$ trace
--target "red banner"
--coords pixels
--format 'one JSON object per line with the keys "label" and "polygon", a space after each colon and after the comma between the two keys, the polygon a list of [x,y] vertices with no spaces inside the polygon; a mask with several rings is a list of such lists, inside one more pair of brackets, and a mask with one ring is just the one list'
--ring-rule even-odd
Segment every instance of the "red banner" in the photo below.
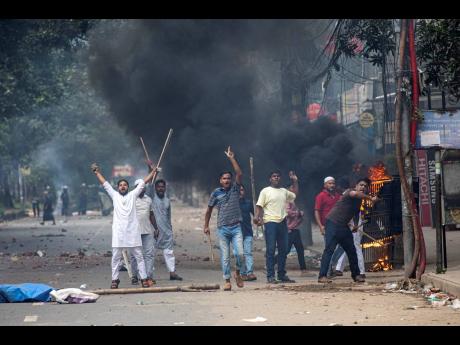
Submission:
{"label": "red banner", "polygon": [[432,227],[431,202],[430,193],[429,168],[427,154],[426,150],[416,150],[416,163],[417,175],[419,179],[419,210],[421,221],[421,226]]}

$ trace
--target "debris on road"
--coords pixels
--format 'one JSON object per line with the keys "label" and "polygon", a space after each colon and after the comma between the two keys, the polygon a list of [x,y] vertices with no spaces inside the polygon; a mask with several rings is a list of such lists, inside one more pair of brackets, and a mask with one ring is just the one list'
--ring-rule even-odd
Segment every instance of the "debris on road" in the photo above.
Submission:
{"label": "debris on road", "polygon": [[38,319],[38,315],[27,315],[26,317],[25,315],[24,322],[36,322]]}
{"label": "debris on road", "polygon": [[255,323],[268,321],[267,320],[267,319],[263,317],[259,316],[255,317],[257,318],[249,319],[242,319],[243,321]]}
{"label": "debris on road", "polygon": [[46,253],[40,250],[39,250],[36,252],[39,257],[43,257],[47,254]]}
{"label": "debris on road", "polygon": [[72,304],[93,303],[99,298],[99,295],[89,292],[83,291],[79,289],[73,288],[68,288],[66,289],[54,290],[50,292],[50,295],[53,299],[55,301],[62,304]]}

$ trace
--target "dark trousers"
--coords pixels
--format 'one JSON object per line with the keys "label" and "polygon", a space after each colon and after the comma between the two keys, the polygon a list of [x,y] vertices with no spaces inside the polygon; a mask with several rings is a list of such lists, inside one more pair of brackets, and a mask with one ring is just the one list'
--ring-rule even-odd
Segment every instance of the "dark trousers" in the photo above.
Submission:
{"label": "dark trousers", "polygon": [[325,248],[322,256],[319,277],[326,277],[334,251],[339,243],[341,247],[342,247],[348,256],[352,277],[353,279],[360,274],[357,256],[352,234],[348,226],[339,225],[329,220],[326,221],[325,240]]}
{"label": "dark trousers", "polygon": [[292,247],[293,244],[295,248],[297,253],[299,265],[301,270],[306,270],[306,266],[304,254],[304,248],[301,240],[300,231],[297,229],[293,229],[288,234],[288,239],[287,254],[289,253]]}
{"label": "dark trousers", "polygon": [[40,211],[39,204],[33,202],[32,205],[34,217],[40,217]]}
{"label": "dark trousers", "polygon": [[[265,230],[266,252],[266,259],[267,279],[275,277],[274,268],[276,261],[278,265],[278,279],[283,278],[286,274],[285,268],[287,251],[288,241],[288,232],[286,223],[286,219],[281,222],[282,223],[268,222],[264,224]],[[278,257],[275,261],[275,251],[278,247]]]}

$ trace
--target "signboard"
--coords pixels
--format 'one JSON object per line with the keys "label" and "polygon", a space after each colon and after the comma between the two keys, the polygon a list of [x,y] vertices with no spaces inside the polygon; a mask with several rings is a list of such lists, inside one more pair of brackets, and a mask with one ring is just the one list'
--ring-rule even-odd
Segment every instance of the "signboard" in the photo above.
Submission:
{"label": "signboard", "polygon": [[133,176],[134,174],[134,169],[131,165],[125,164],[127,165],[117,165],[113,166],[112,172],[112,176],[115,177],[126,177]]}
{"label": "signboard", "polygon": [[360,126],[363,128],[369,128],[373,126],[374,122],[374,115],[369,112],[364,112],[360,115],[359,122]]}
{"label": "signboard", "polygon": [[424,120],[418,124],[416,143],[416,148],[426,148],[434,146],[438,146],[444,148],[453,148],[460,149],[460,109],[453,112],[424,111]]}
{"label": "signboard", "polygon": [[419,204],[419,210],[421,225],[424,226],[432,226],[431,200],[430,193],[429,170],[428,159],[426,150],[416,150],[416,170],[418,178],[419,184],[419,190],[418,194]]}

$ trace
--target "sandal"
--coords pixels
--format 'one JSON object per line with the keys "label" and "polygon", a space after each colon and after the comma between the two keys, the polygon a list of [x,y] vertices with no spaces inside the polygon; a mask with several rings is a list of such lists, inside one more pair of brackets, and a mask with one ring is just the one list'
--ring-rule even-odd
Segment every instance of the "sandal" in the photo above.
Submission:
{"label": "sandal", "polygon": [[141,282],[142,288],[148,288],[152,286],[153,286],[153,282],[148,279],[141,279]]}
{"label": "sandal", "polygon": [[118,279],[116,280],[112,280],[111,287],[111,289],[117,289],[120,282],[120,280]]}

